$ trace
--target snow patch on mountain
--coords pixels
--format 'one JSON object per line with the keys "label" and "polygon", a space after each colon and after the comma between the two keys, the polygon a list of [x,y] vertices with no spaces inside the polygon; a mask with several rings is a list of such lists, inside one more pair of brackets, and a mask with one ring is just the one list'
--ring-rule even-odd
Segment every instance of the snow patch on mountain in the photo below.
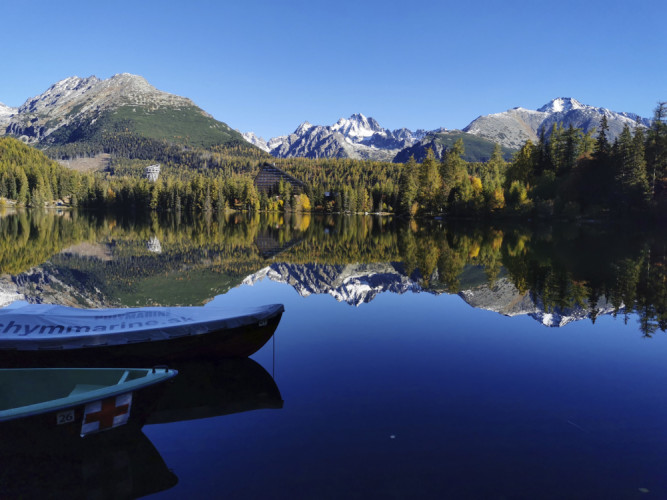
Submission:
{"label": "snow patch on mountain", "polygon": [[7,277],[2,277],[5,279],[0,279],[0,308],[4,307],[16,301],[21,300],[25,300],[25,295],[20,292],[17,285],[11,281],[8,280]]}
{"label": "snow patch on mountain", "polygon": [[549,113],[557,113],[568,112],[575,109],[583,109],[586,107],[575,99],[571,98],[556,98],[551,101],[537,110],[540,112]]}
{"label": "snow patch on mountain", "polygon": [[0,102],[0,119],[7,118],[8,118],[13,114],[15,114],[18,110],[18,108],[16,108],[10,107]]}
{"label": "snow patch on mountain", "polygon": [[295,130],[294,134],[301,135],[305,134],[306,133],[314,127],[315,126],[311,124],[307,121],[306,121],[299,125],[299,127]]}
{"label": "snow patch on mountain", "polygon": [[10,121],[11,116],[18,112],[18,108],[9,107],[0,102],[0,135],[3,135]]}
{"label": "snow patch on mountain", "polygon": [[288,137],[287,135],[282,135],[284,136],[280,136],[272,138],[267,141],[267,145],[269,150],[269,152],[274,149],[279,147]]}
{"label": "snow patch on mountain", "polygon": [[244,132],[246,133],[241,133],[244,139],[248,142],[258,147],[264,151],[269,152],[270,150],[266,140],[258,136],[252,132]]}
{"label": "snow patch on mountain", "polygon": [[593,308],[587,303],[583,305],[578,305],[571,308],[555,308],[547,312],[542,309],[528,315],[548,327],[562,327],[572,322],[587,319],[591,319],[603,315],[612,315],[616,308],[603,297],[598,302]]}

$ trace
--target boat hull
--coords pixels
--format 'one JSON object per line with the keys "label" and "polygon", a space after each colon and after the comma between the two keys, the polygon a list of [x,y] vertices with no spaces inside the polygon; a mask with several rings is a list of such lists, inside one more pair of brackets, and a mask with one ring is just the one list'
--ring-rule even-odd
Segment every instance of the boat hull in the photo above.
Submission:
{"label": "boat hull", "polygon": [[32,350],[0,349],[0,367],[104,367],[125,366],[132,367],[162,365],[172,365],[178,362],[200,359],[240,358],[250,356],[264,346],[273,335],[281,319],[282,311],[262,322],[262,327],[257,324],[212,331],[204,334],[182,336],[170,339],[136,342],[114,345],[101,345],[71,349],[46,349]]}
{"label": "boat hull", "polygon": [[[111,433],[119,440],[124,435],[135,433],[143,426],[176,372],[165,368],[145,383],[141,378],[135,383],[110,385],[100,388],[84,385],[95,380],[84,376],[79,379],[84,386],[70,385],[74,389],[69,396],[65,396],[61,388],[71,380],[59,385],[58,379],[59,371],[73,372],[87,369],[40,369],[53,383],[42,377],[38,383],[30,375],[31,370],[1,370],[5,372],[17,372],[19,383],[10,381],[2,400],[2,408],[10,407],[0,412],[0,431],[3,443],[11,442],[17,445],[36,442],[47,445],[55,445],[66,442],[77,441],[84,436],[89,439],[96,435]],[[40,397],[40,390],[54,391],[53,401]],[[121,424],[113,421],[114,416],[122,414],[127,417]],[[112,375],[125,369],[104,369]],[[92,430],[89,424],[84,425],[84,421],[95,421]],[[124,408],[120,407],[120,400],[127,402]],[[58,394],[52,387],[58,387]],[[28,372],[24,377],[20,372]],[[75,392],[81,386],[81,392]],[[12,410],[11,405],[18,405]]]}

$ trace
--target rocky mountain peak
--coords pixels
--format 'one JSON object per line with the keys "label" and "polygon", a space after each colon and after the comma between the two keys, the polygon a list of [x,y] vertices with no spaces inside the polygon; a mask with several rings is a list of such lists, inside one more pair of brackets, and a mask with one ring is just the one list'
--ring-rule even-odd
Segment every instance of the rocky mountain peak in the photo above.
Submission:
{"label": "rocky mountain peak", "polygon": [[145,87],[145,88],[154,89],[143,76],[131,74],[132,73],[120,73],[116,74],[109,78],[109,81],[123,85],[137,85]]}
{"label": "rocky mountain peak", "polygon": [[575,99],[567,97],[566,98],[560,97],[550,101],[550,102],[538,109],[537,111],[549,113],[565,113],[575,109],[583,109],[586,107]]}
{"label": "rocky mountain peak", "polygon": [[88,76],[90,77],[83,78],[76,76],[71,76],[57,82],[52,85],[47,91],[55,92],[70,91],[78,90],[88,85],[93,85],[99,82],[101,80],[94,75]]}
{"label": "rocky mountain peak", "polygon": [[143,105],[150,104],[157,105],[166,104],[171,105],[192,104],[189,99],[158,90],[147,82],[143,77],[126,73],[121,73],[104,80],[93,76],[82,78],[75,76],[67,78],[56,83],[47,89],[43,94],[27,100],[18,110],[19,114],[35,113],[43,115],[47,115],[65,110],[69,112],[73,107],[84,111],[92,106],[97,109],[101,109],[123,105]]}
{"label": "rocky mountain peak", "polygon": [[101,88],[112,89],[120,94],[126,95],[139,94],[154,94],[152,93],[167,94],[160,91],[148,83],[146,79],[140,76],[126,73],[117,74],[102,82]]}
{"label": "rocky mountain peak", "polygon": [[255,133],[251,132],[246,132],[242,134],[243,138],[248,142],[258,147],[264,151],[269,152],[268,142],[261,137],[258,137]]}
{"label": "rocky mountain peak", "polygon": [[43,93],[28,100],[18,108],[18,113],[33,113],[46,111],[50,108],[58,107],[63,104],[77,99],[88,92],[100,81],[97,77],[93,76],[86,78],[81,78],[76,76],[72,76],[59,81],[54,84]]}
{"label": "rocky mountain peak", "polygon": [[295,131],[294,134],[298,135],[302,135],[307,132],[307,131],[313,127],[314,126],[307,121],[305,121],[299,125]]}
{"label": "rocky mountain peak", "polygon": [[348,119],[342,118],[330,128],[334,131],[337,131],[350,138],[360,140],[367,137],[370,137],[376,133],[383,132],[383,129],[375,119],[366,117],[360,113],[355,113]]}

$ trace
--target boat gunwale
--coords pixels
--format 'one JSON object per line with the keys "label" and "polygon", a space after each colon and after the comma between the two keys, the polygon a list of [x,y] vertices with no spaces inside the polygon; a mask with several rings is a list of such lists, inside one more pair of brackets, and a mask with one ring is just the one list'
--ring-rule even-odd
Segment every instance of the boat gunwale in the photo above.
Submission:
{"label": "boat gunwale", "polygon": [[5,410],[0,410],[0,422],[5,422],[17,419],[63,410],[107,398],[112,397],[146,388],[159,382],[168,380],[178,374],[178,370],[162,367],[157,368],[14,368],[2,369],[2,371],[60,371],[64,370],[81,372],[93,370],[116,371],[120,372],[127,371],[145,371],[145,375],[139,378],[68,396],[33,404]]}

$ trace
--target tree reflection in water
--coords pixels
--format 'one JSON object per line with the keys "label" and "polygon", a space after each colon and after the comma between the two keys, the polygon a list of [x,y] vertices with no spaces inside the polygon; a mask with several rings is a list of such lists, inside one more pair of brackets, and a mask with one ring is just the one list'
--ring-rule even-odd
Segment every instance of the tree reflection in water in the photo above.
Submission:
{"label": "tree reflection in water", "polygon": [[22,294],[30,301],[70,303],[84,307],[157,304],[170,305],[197,305],[242,283],[244,279],[270,265],[319,266],[319,275],[340,272],[341,266],[387,263],[402,277],[431,293],[461,293],[481,285],[491,288],[508,281],[547,313],[578,309],[594,322],[601,309],[626,319],[637,313],[642,334],[648,337],[667,328],[667,238],[660,228],[653,231],[588,224],[530,228],[516,225],[446,224],[442,221],[404,220],[390,217],[293,214],[229,214],[194,218],[186,214],[128,218],[73,212],[63,213],[24,212],[0,217],[0,289],[10,294]]}

